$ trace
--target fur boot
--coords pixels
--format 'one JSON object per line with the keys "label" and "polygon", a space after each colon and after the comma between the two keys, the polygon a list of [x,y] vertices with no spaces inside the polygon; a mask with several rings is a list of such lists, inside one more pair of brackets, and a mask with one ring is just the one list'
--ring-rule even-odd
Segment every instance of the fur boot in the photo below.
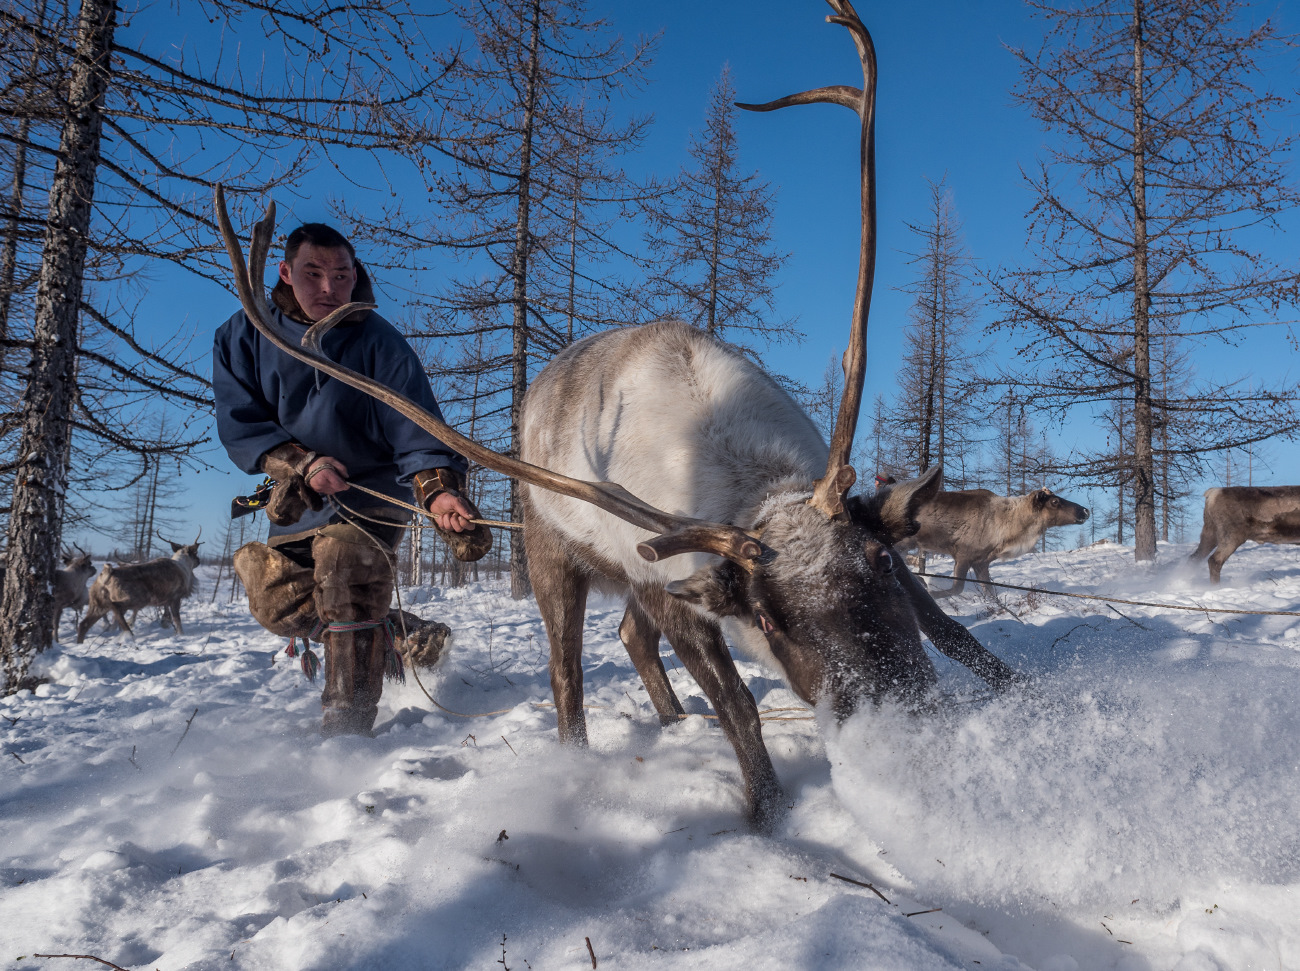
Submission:
{"label": "fur boot", "polygon": [[323,714],[321,732],[327,737],[342,734],[369,734],[376,720],[384,675],[387,645],[383,627],[354,631],[326,631],[325,636],[325,685],[322,695]]}
{"label": "fur boot", "polygon": [[409,664],[429,669],[436,667],[444,656],[451,638],[450,627],[435,621],[427,621],[407,612],[394,609],[389,613],[389,620],[393,627],[397,649]]}
{"label": "fur boot", "polygon": [[[381,621],[388,616],[393,583],[389,560],[392,551],[358,527],[340,524],[324,527],[312,541],[315,586],[314,599],[319,618],[331,626]],[[322,730],[327,735],[343,733],[367,734],[373,726],[382,689],[388,643],[383,624],[365,629],[347,630],[329,629],[325,635],[326,684],[322,696],[323,715]]]}

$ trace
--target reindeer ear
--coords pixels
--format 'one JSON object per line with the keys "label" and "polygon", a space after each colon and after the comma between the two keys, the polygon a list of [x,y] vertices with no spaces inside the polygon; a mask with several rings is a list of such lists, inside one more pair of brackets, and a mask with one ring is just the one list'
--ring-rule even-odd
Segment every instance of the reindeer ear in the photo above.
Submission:
{"label": "reindeer ear", "polygon": [[917,532],[920,528],[915,516],[918,510],[933,499],[938,492],[942,481],[942,466],[936,464],[919,477],[884,487],[873,495],[851,497],[848,504],[851,520],[865,527],[888,545],[894,545]]}
{"label": "reindeer ear", "polygon": [[686,579],[673,581],[665,585],[665,590],[674,597],[700,607],[717,616],[748,616],[749,612],[747,599],[745,593],[747,577],[742,569],[730,561],[724,561],[718,565],[703,567]]}
{"label": "reindeer ear", "polygon": [[173,541],[169,541],[174,553],[180,551],[183,547],[183,546]]}

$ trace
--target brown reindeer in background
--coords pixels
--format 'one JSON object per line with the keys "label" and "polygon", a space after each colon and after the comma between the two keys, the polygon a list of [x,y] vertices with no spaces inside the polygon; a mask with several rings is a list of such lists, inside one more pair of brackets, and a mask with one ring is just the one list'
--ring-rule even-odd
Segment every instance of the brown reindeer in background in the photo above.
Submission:
{"label": "brown reindeer in background", "polygon": [[218,215],[245,309],[259,329],[281,349],[383,400],[474,461],[526,484],[524,532],[534,589],[550,642],[550,672],[562,741],[585,744],[581,651],[586,596],[591,585],[625,593],[629,604],[619,632],[660,716],[671,719],[683,710],[667,680],[657,646],[663,634],[710,701],[743,769],[750,819],[763,827],[783,812],[783,796],[763,741],[757,707],[728,652],[723,630],[740,646],[772,663],[801,697],[845,716],[865,699],[919,700],[937,681],[919,632],[995,686],[1011,685],[1018,676],[940,610],[891,546],[916,530],[915,508],[940,486],[940,469],[867,497],[846,496],[857,477],[848,460],[862,394],[867,319],[875,252],[874,125],[875,58],[870,36],[847,0],[828,0],[835,12],[828,20],[849,30],[863,64],[864,89],[836,85],[750,108],[768,110],[794,104],[829,103],[850,107],[861,117],[863,231],[858,285],[841,408],[829,449],[807,415],[769,376],[732,348],[679,321],[598,333],[566,349],[545,368],[528,392],[524,409],[522,461],[489,451],[375,382],[341,368],[319,355],[319,337],[359,305],[343,308],[313,326],[297,348],[267,327],[260,282],[272,233],[274,206],[253,230],[248,269],[217,189]]}
{"label": "brown reindeer in background", "polygon": [[197,536],[193,543],[184,545],[164,539],[174,551],[172,556],[156,558],[145,562],[115,566],[106,563],[91,586],[89,593],[89,609],[77,629],[77,642],[81,644],[86,633],[97,621],[111,613],[120,627],[133,637],[134,633],[124,614],[129,610],[135,615],[142,607],[163,606],[172,625],[178,634],[184,633],[180,617],[180,601],[192,594],[194,581],[193,571],[199,564],[198,548],[201,542]]}
{"label": "brown reindeer in background", "polygon": [[906,548],[946,555],[954,559],[953,582],[949,588],[933,592],[935,597],[945,597],[962,593],[968,571],[973,570],[986,598],[993,596],[989,566],[993,561],[1013,558],[1033,550],[1049,528],[1083,524],[1091,514],[1086,507],[1041,488],[1024,495],[1003,497],[985,489],[939,492],[916,511],[919,530],[901,545]]}
{"label": "brown reindeer in background", "polygon": [[1245,541],[1252,540],[1259,543],[1300,544],[1300,486],[1228,486],[1208,489],[1204,494],[1203,526],[1198,545],[1189,559],[1196,563],[1208,556],[1209,575],[1212,583],[1219,584],[1224,563]]}

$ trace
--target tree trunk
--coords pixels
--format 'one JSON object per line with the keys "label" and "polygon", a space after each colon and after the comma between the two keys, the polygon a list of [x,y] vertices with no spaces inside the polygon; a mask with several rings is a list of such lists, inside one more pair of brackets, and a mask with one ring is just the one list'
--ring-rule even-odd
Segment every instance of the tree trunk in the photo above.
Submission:
{"label": "tree trunk", "polygon": [[20,217],[24,210],[24,195],[26,179],[27,150],[26,143],[29,136],[30,120],[24,117],[19,124],[14,162],[13,184],[10,201],[11,213],[6,225],[3,251],[0,255],[0,370],[8,351],[7,342],[10,336],[9,319],[15,285]]}
{"label": "tree trunk", "polygon": [[[30,119],[25,111],[19,121],[14,148],[13,181],[10,202],[10,214],[6,227],[3,252],[0,256],[0,370],[2,370],[8,350],[7,342],[10,337],[9,321],[15,284],[20,224],[25,205],[27,145],[30,134]],[[25,92],[30,93],[31,81],[39,68],[41,47],[36,39],[45,19],[46,3],[42,0],[36,16],[29,75],[24,85]]]}
{"label": "tree trunk", "polygon": [[[511,271],[513,278],[513,347],[511,422],[511,456],[518,457],[521,451],[521,412],[528,381],[528,286],[528,272],[531,178],[531,154],[540,63],[539,56],[541,17],[541,0],[533,0],[529,63],[526,84],[524,126],[520,149],[518,196],[515,249]],[[521,599],[532,593],[523,541],[511,537],[511,594],[514,599]],[[511,479],[510,490],[511,515],[514,521],[522,521],[522,507],[519,482]]]}
{"label": "tree trunk", "polygon": [[707,291],[706,332],[711,336],[716,334],[718,325],[719,269],[723,229],[722,224],[722,212],[724,185],[724,171],[723,161],[720,157],[715,160],[716,166],[713,173],[713,193],[710,232],[710,246]]}
{"label": "tree trunk", "polygon": [[1148,272],[1147,218],[1145,184],[1145,100],[1143,66],[1144,38],[1143,7],[1145,0],[1134,0],[1134,73],[1132,103],[1133,116],[1134,316],[1134,442],[1133,488],[1135,561],[1150,562],[1156,559],[1154,466],[1153,459],[1149,315],[1151,302]]}
{"label": "tree trunk", "polygon": [[146,528],[143,534],[142,559],[148,561],[152,556],[152,542],[155,533],[160,469],[160,461],[155,457],[151,457],[152,465],[146,497],[146,511],[145,524]]}
{"label": "tree trunk", "polygon": [[3,664],[5,694],[14,691],[25,676],[33,656],[49,646],[53,638],[51,586],[60,546],[68,472],[67,465],[78,336],[78,316],[100,147],[103,105],[108,83],[116,10],[114,0],[82,0],[68,94],[68,108],[50,192],[47,224],[35,310],[32,359],[22,409],[22,428],[8,533],[8,567],[0,605],[0,660]]}

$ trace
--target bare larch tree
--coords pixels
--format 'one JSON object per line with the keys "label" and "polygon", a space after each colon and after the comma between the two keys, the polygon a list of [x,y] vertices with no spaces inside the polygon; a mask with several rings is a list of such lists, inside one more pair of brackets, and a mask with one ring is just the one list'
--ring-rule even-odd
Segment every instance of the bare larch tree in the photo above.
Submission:
{"label": "bare larch tree", "polygon": [[739,141],[735,128],[735,93],[729,68],[725,67],[710,95],[703,128],[691,136],[689,151],[692,164],[682,171],[675,190],[650,202],[645,208],[648,219],[648,291],[654,302],[655,315],[679,317],[711,333],[741,344],[753,336],[763,341],[798,338],[797,321],[778,319],[774,311],[775,278],[788,255],[775,250],[773,227],[774,190],[754,172],[744,173],[740,164]]}
{"label": "bare larch tree", "polygon": [[[582,0],[469,0],[454,7],[474,45],[449,63],[438,152],[454,164],[437,178],[439,225],[410,229],[412,239],[462,255],[468,267],[429,308],[428,319],[411,335],[445,340],[483,334],[502,338],[492,373],[483,373],[478,393],[497,392],[500,412],[508,417],[507,454],[518,455],[520,410],[531,374],[571,338],[606,322],[597,271],[608,243],[600,211],[622,204],[637,192],[612,162],[641,143],[649,121],[643,118],[620,120],[600,105],[640,88],[652,45],[647,40],[628,46],[601,20],[589,18]],[[511,536],[512,593],[517,599],[530,592],[523,543]],[[508,517],[521,519],[519,487],[511,482]],[[479,404],[473,409],[482,423],[499,409]]]}
{"label": "bare larch tree", "polygon": [[[279,9],[255,0],[211,0],[212,21],[190,18],[185,44],[157,18],[186,15],[182,10],[127,14],[115,0],[83,0],[73,30],[65,4],[19,14],[20,2],[0,8],[0,31],[24,48],[15,56],[6,43],[5,64],[40,64],[45,74],[37,96],[0,97],[6,140],[29,154],[17,243],[40,270],[30,321],[9,314],[10,343],[31,355],[18,387],[15,441],[4,439],[1,472],[13,475],[5,586],[0,599],[0,659],[6,692],[22,682],[32,656],[51,643],[49,588],[69,506],[84,507],[86,483],[105,479],[125,454],[128,478],[144,476],[166,455],[181,459],[204,440],[211,393],[203,375],[206,347],[195,353],[175,326],[160,341],[140,337],[131,318],[145,274],[161,264],[224,285],[228,272],[213,260],[221,248],[209,208],[212,181],[234,181],[233,193],[260,197],[274,186],[302,186],[314,160],[354,151],[395,157],[420,152],[429,134],[427,92],[438,80],[416,26],[423,21],[397,0],[360,0],[343,8],[314,0]],[[255,28],[257,45],[223,45],[224,30],[238,33],[241,25]],[[167,440],[159,443],[156,424],[141,419],[170,411]],[[21,234],[39,224],[44,235],[37,251]],[[34,207],[35,178],[44,178],[45,207]]]}
{"label": "bare larch tree", "polygon": [[[1001,325],[1022,335],[1020,380],[1035,403],[1063,416],[1078,405],[1104,412],[1118,396],[1127,399],[1136,559],[1155,559],[1156,431],[1162,411],[1180,411],[1200,437],[1169,446],[1199,456],[1249,441],[1295,433],[1294,388],[1261,389],[1232,382],[1190,386],[1183,396],[1161,400],[1154,389],[1153,344],[1245,339],[1245,329],[1276,321],[1298,295],[1297,267],[1280,265],[1251,248],[1260,227],[1275,227],[1278,215],[1300,202],[1300,192],[1284,167],[1297,135],[1269,122],[1288,105],[1285,97],[1262,88],[1260,63],[1282,44],[1271,21],[1246,26],[1246,5],[1236,0],[1100,0],[1066,5],[1027,0],[1050,26],[1037,54],[1015,49],[1023,74],[1015,96],[1056,138],[1037,168],[1025,176],[1036,197],[1030,232],[1040,260],[1025,268],[1003,270],[990,277],[1003,309]],[[1088,476],[1091,458],[1084,456],[1076,471]]]}
{"label": "bare larch tree", "polygon": [[81,6],[67,97],[68,112],[62,130],[50,198],[43,257],[36,300],[30,377],[22,403],[21,440],[17,457],[8,542],[8,567],[0,603],[0,652],[3,656],[5,688],[17,686],[26,674],[28,654],[52,642],[52,580],[61,537],[67,473],[80,303],[102,129],[102,114],[117,14],[115,0],[85,0]]}
{"label": "bare larch tree", "polygon": [[967,431],[980,426],[975,414],[974,393],[978,355],[969,345],[976,304],[973,289],[974,263],[964,244],[960,222],[950,189],[942,182],[928,181],[930,203],[927,221],[907,226],[920,245],[908,260],[916,275],[901,289],[913,298],[904,335],[903,357],[897,374],[898,391],[892,416],[899,443],[905,448],[910,469],[893,471],[919,475],[934,464],[943,464],[948,488],[964,488],[966,484],[953,474],[966,467],[978,443]]}

